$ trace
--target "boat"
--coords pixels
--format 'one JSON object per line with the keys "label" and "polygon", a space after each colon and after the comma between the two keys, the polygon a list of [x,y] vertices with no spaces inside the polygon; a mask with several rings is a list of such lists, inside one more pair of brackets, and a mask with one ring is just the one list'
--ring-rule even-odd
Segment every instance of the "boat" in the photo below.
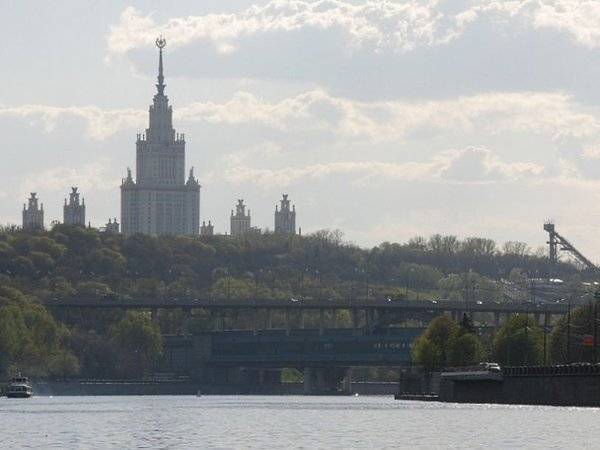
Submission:
{"label": "boat", "polygon": [[6,389],[6,397],[11,398],[28,398],[33,396],[33,390],[28,378],[20,375],[12,378],[9,384]]}

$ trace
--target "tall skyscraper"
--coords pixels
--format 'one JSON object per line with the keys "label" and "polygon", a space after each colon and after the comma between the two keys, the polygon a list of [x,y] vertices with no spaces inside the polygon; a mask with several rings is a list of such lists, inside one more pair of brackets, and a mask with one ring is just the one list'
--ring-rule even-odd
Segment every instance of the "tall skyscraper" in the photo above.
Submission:
{"label": "tall skyscraper", "polygon": [[283,194],[282,200],[280,200],[280,208],[277,204],[274,215],[274,229],[275,233],[292,234],[296,234],[296,212],[294,204],[290,210],[290,201],[288,198],[288,194]]}
{"label": "tall skyscraper", "polygon": [[65,200],[63,211],[63,223],[67,225],[85,226],[85,199],[80,199],[80,195],[77,187],[71,187],[72,191],[69,195],[69,201]]}
{"label": "tall skyscraper", "polygon": [[168,103],[168,98],[164,93],[165,86],[163,72],[163,49],[167,42],[161,37],[155,41],[159,51],[159,63],[157,92],[149,109],[149,127],[144,134],[138,134],[136,144],[136,179],[134,180],[130,169],[127,170],[127,177],[121,181],[121,225],[123,234],[143,233],[152,235],[175,234],[199,234],[200,186],[191,168],[186,182],[185,175],[185,136],[175,132],[172,123],[172,108]]}
{"label": "tall skyscraper", "polygon": [[23,204],[22,219],[22,228],[27,231],[42,230],[44,229],[44,213],[43,204],[38,205],[38,199],[35,193],[30,193],[30,197],[28,200],[28,204]]}

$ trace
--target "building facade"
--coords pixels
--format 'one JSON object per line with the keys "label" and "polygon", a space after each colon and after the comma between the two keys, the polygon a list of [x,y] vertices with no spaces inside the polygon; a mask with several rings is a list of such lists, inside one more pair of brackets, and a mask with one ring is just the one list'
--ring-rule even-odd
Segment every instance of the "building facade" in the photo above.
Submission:
{"label": "building facade", "polygon": [[104,228],[104,232],[108,234],[118,234],[120,230],[120,225],[117,220],[117,218],[114,218],[114,222],[113,219],[109,218],[107,223],[105,224]]}
{"label": "building facade", "polygon": [[77,187],[71,187],[72,191],[69,195],[69,200],[66,199],[63,207],[63,223],[66,225],[81,226],[85,226],[85,199],[80,199],[80,195]]}
{"label": "building facade", "polygon": [[38,199],[36,193],[31,193],[27,204],[23,204],[22,219],[22,228],[27,231],[44,230],[44,211],[43,204],[38,204]]}
{"label": "building facade", "polygon": [[251,221],[250,210],[246,211],[246,205],[244,205],[243,199],[238,199],[238,202],[236,206],[235,215],[233,210],[231,211],[230,222],[230,232],[231,236],[238,236],[246,234],[250,231],[251,227]]}
{"label": "building facade", "polygon": [[283,194],[282,199],[280,202],[280,206],[276,205],[274,216],[274,229],[275,233],[290,234],[296,234],[296,212],[294,204],[290,210],[290,201],[288,198],[288,194]]}
{"label": "building facade", "polygon": [[121,226],[123,234],[128,235],[139,233],[154,235],[171,234],[175,235],[190,234],[199,234],[200,186],[191,168],[186,181],[185,174],[185,136],[175,132],[172,122],[172,109],[164,92],[163,59],[162,51],[166,44],[165,40],[161,38],[156,41],[159,52],[159,68],[157,90],[149,110],[149,126],[144,134],[138,134],[136,142],[136,176],[135,181],[129,168],[127,172],[127,177],[121,181]]}
{"label": "building facade", "polygon": [[207,225],[204,220],[200,228],[200,235],[205,236],[213,236],[214,234],[214,227],[211,222],[210,219]]}

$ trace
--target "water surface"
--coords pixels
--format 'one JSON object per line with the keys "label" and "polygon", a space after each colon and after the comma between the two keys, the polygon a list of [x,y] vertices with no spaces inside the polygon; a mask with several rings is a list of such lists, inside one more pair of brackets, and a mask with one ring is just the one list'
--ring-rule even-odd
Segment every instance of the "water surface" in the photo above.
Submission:
{"label": "water surface", "polygon": [[37,397],[30,399],[0,399],[0,448],[52,448],[81,449],[104,448],[212,448],[225,449],[248,448],[304,448],[309,449],[354,448],[597,448],[600,444],[600,409],[555,407],[486,405],[466,405],[396,401],[389,397],[333,397],[189,396]]}

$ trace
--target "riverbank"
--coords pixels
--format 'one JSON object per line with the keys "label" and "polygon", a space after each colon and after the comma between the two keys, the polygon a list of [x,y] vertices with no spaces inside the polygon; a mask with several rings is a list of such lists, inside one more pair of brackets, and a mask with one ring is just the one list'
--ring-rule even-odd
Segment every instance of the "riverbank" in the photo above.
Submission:
{"label": "riverbank", "polygon": [[444,372],[440,375],[439,388],[426,395],[404,390],[395,395],[396,400],[439,401],[449,403],[498,404],[600,407],[600,364],[574,364],[572,365],[513,367],[503,367],[501,372],[494,372],[483,370],[468,370]]}
{"label": "riverbank", "polygon": [[[211,384],[200,384],[189,380],[175,381],[122,380],[70,380],[66,381],[33,381],[34,395],[49,396],[111,396],[134,395],[195,395],[199,394],[204,395],[304,395],[304,387],[302,383],[293,382],[287,383],[266,383],[261,385]],[[350,384],[350,390],[343,392],[329,392],[330,395],[394,395],[398,389],[397,383],[389,382],[354,382]]]}

